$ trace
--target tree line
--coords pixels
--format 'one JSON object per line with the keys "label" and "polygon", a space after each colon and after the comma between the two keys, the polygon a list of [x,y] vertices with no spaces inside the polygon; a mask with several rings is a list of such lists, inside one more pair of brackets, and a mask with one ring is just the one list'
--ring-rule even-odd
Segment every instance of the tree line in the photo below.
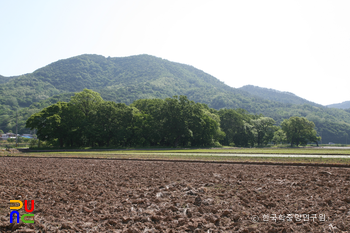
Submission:
{"label": "tree line", "polygon": [[84,88],[84,91],[74,94],[69,102],[59,102],[43,109],[43,110],[30,116],[26,122],[26,127],[32,130],[36,128],[38,140],[44,141],[53,146],[66,147],[111,147],[128,147],[165,146],[169,147],[206,146],[216,146],[225,145],[246,147],[251,146],[264,146],[271,142],[278,144],[284,142],[290,142],[292,146],[304,145],[310,142],[317,142],[321,139],[317,135],[314,123],[302,117],[292,117],[283,121],[280,127],[275,125],[275,121],[271,118],[262,115],[252,114],[243,109],[226,109],[216,110],[204,104],[188,100],[186,96],[176,96],[172,98],[158,99],[138,99],[128,106],[126,104],[103,100],[99,93]]}

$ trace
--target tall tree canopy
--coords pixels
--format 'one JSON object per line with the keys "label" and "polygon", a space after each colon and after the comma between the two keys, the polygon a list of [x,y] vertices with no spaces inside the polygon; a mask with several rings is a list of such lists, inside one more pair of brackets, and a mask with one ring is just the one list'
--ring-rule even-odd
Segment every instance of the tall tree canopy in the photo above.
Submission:
{"label": "tall tree canopy", "polygon": [[117,146],[179,146],[203,146],[214,145],[225,135],[220,128],[220,118],[211,112],[216,111],[210,109],[205,105],[188,100],[186,96],[175,96],[164,100],[158,99],[143,99],[135,101],[131,106],[125,105],[103,100],[98,93],[91,90],[86,89],[83,91],[75,94],[68,103],[62,102],[52,105],[33,115],[26,121],[26,127],[33,129],[37,129],[37,133],[40,140],[46,141],[61,146],[108,146],[112,145]]}
{"label": "tall tree canopy", "polygon": [[291,143],[291,146],[295,145],[297,146],[301,144],[301,145],[305,145],[309,142],[315,142],[317,143],[321,138],[317,136],[317,133],[315,129],[315,125],[313,122],[309,121],[304,117],[291,117],[291,118],[284,120],[281,125],[283,131],[285,132],[287,141]]}
{"label": "tall tree canopy", "polygon": [[203,104],[188,100],[186,96],[176,96],[164,99],[140,99],[135,101],[129,106],[122,103],[117,103],[110,101],[104,101],[98,93],[87,89],[83,91],[75,94],[69,102],[59,102],[43,109],[43,110],[30,116],[26,122],[26,127],[37,130],[37,135],[40,140],[45,141],[52,145],[61,147],[104,146],[130,147],[137,146],[165,146],[170,147],[187,146],[212,146],[221,144],[233,146],[263,146],[272,141],[276,143],[286,140],[293,145],[305,144],[309,142],[317,142],[320,138],[316,136],[315,124],[302,117],[293,117],[282,122],[282,132],[272,118],[250,114],[244,109],[222,109],[218,111]]}
{"label": "tall tree canopy", "polygon": [[274,127],[275,122],[272,118],[266,117],[260,117],[257,119],[253,119],[251,122],[253,126],[253,131],[256,137],[256,141],[259,147],[267,144],[272,141],[274,134],[274,132],[279,128]]}

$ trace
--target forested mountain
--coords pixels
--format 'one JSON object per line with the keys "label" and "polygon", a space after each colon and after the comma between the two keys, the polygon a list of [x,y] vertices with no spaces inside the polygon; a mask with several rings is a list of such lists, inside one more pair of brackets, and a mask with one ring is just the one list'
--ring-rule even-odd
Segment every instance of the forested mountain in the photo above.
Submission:
{"label": "forested mountain", "polygon": [[131,104],[134,100],[142,98],[163,98],[175,95],[186,95],[190,99],[208,104],[215,108],[231,107],[230,108],[246,107],[250,110],[258,109],[268,105],[270,103],[260,98],[254,98],[254,106],[244,105],[252,101],[252,97],[249,93],[229,87],[217,79],[191,66],[172,62],[159,58],[147,55],[143,55],[120,58],[107,58],[97,55],[83,55],[55,62],[47,66],[37,70],[31,74],[21,76],[1,86],[0,91],[7,97],[0,100],[2,104],[14,106],[18,103],[18,107],[26,107],[35,102],[46,99],[51,96],[67,92],[76,92],[86,88],[98,91],[104,99]]}
{"label": "forested mountain", "polygon": [[335,104],[327,105],[327,107],[333,108],[346,109],[350,109],[350,101],[346,101],[344,102]]}
{"label": "forested mountain", "polygon": [[306,116],[310,121],[314,119],[318,131],[322,132],[323,142],[329,141],[343,143],[347,142],[347,135],[350,135],[350,113],[344,110],[327,108],[308,101],[289,93],[267,90],[262,88],[248,87],[238,89],[230,87],[212,76],[191,66],[173,62],[149,55],[140,55],[127,57],[109,58],[98,55],[82,55],[71,58],[60,60],[37,70],[32,73],[14,77],[6,77],[0,76],[0,127],[5,133],[9,130],[15,131],[15,118],[17,108],[19,117],[19,133],[29,132],[24,126],[25,121],[34,113],[58,101],[68,102],[75,92],[79,92],[86,88],[99,92],[104,100],[122,103],[129,105],[138,99],[171,97],[175,95],[185,95],[190,100],[206,104],[211,108],[217,109],[228,108],[242,108],[253,114],[262,114],[275,119],[278,124],[291,116]]}
{"label": "forested mountain", "polygon": [[317,104],[297,96],[295,94],[288,92],[284,92],[273,89],[268,88],[264,88],[252,85],[247,85],[240,88],[238,88],[245,91],[255,96],[265,99],[278,102],[290,104],[298,104],[296,105],[305,104],[309,104],[309,105],[321,107],[322,105]]}

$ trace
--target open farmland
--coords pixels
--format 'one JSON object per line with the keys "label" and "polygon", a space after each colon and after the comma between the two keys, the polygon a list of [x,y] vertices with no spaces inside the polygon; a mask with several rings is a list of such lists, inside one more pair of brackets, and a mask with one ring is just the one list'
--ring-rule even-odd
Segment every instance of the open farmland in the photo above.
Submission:
{"label": "open farmland", "polygon": [[68,158],[84,158],[127,160],[142,160],[165,161],[172,160],[192,161],[196,162],[200,161],[211,162],[245,164],[255,164],[262,165],[266,164],[291,165],[309,165],[350,167],[350,148],[323,148],[318,148],[218,148],[196,149],[78,149],[74,150],[70,149],[50,150],[23,150],[24,154],[14,149],[10,151],[0,150],[0,156],[34,157]]}
{"label": "open farmland", "polygon": [[[43,231],[56,232],[340,232],[350,229],[350,169],[346,168],[304,167],[224,164],[202,163],[109,160],[101,159],[35,158],[0,157],[0,192],[1,196],[0,231],[38,232]],[[9,224],[10,205],[9,200],[35,200],[35,224]],[[18,211],[23,214],[24,210]]]}

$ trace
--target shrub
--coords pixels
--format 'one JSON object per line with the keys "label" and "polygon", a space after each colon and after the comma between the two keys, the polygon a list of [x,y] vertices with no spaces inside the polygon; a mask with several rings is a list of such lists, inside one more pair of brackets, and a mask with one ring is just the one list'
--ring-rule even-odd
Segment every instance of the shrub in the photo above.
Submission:
{"label": "shrub", "polygon": [[7,139],[7,141],[8,142],[12,143],[16,141],[16,139],[14,138],[11,138]]}
{"label": "shrub", "polygon": [[31,148],[39,146],[38,145],[38,139],[31,139],[30,142],[30,146]]}

